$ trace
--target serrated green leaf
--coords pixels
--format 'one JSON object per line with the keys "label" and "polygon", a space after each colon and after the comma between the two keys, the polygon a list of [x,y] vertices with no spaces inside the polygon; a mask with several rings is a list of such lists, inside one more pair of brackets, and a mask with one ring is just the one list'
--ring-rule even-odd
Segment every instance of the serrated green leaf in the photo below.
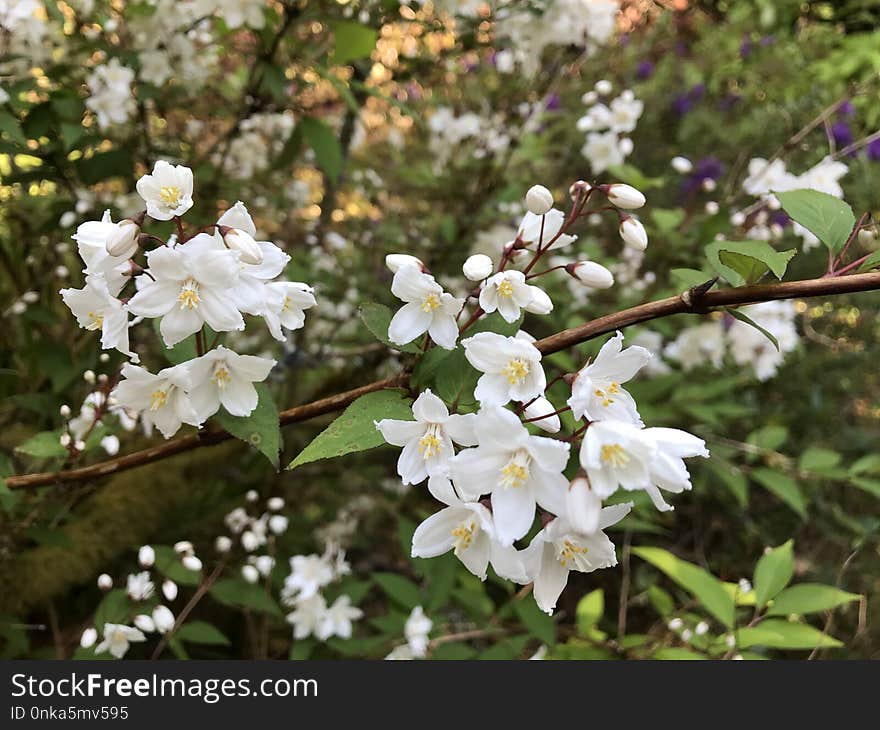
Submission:
{"label": "serrated green leaf", "polygon": [[281,447],[281,435],[278,409],[269,389],[265,383],[255,383],[258,396],[258,405],[249,417],[234,417],[222,409],[212,418],[233,436],[249,444],[265,456],[276,469],[279,467],[279,455]]}
{"label": "serrated green leaf", "polygon": [[807,509],[806,499],[797,482],[789,476],[765,467],[755,468],[751,473],[752,478],[769,491],[775,495],[800,516],[806,519]]}
{"label": "serrated green leaf", "polygon": [[37,458],[62,458],[66,456],[68,452],[66,448],[61,445],[59,440],[61,435],[61,430],[56,430],[37,433],[15,448],[16,452]]}
{"label": "serrated green leaf", "polygon": [[755,283],[769,271],[778,279],[782,279],[788,264],[796,253],[796,249],[780,252],[775,250],[770,244],[763,241],[745,241],[741,242],[717,241],[706,246],[707,259],[714,270],[734,286],[740,286]]}
{"label": "serrated green leaf", "polygon": [[835,587],[821,584],[809,583],[802,583],[787,588],[777,595],[767,612],[767,616],[787,616],[791,614],[801,615],[830,610],[846,603],[861,600],[861,595],[846,592]]}
{"label": "serrated green leaf", "polygon": [[371,302],[365,302],[359,306],[359,316],[371,333],[381,342],[393,349],[409,353],[422,353],[421,349],[415,341],[402,346],[392,342],[387,335],[392,315],[390,308],[382,304]]}
{"label": "serrated green leaf", "polygon": [[760,609],[781,592],[788,584],[792,577],[794,568],[793,541],[789,540],[783,544],[766,552],[759,560],[756,566],[754,574],[754,585],[756,605]]}
{"label": "serrated green leaf", "polygon": [[806,228],[822,241],[825,246],[835,253],[841,250],[855,225],[855,217],[849,205],[843,201],[829,194],[809,189],[799,189],[791,191],[774,193],[785,211],[791,218]]}
{"label": "serrated green leaf", "polygon": [[381,434],[376,428],[374,422],[385,418],[404,420],[412,420],[411,402],[399,391],[389,389],[367,394],[357,399],[332,423],[322,432],[288,465],[287,469],[293,469],[303,464],[323,459],[332,458],[377,447],[385,443]]}

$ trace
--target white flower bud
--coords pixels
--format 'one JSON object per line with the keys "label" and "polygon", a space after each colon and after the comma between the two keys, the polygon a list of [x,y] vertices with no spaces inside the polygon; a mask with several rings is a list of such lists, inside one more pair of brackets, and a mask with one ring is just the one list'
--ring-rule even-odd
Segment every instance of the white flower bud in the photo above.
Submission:
{"label": "white flower bud", "polygon": [[252,552],[259,547],[259,540],[255,534],[251,531],[245,531],[241,537],[241,541],[242,545],[247,552]]}
{"label": "white flower bud", "polygon": [[267,506],[269,510],[277,512],[283,509],[285,503],[283,499],[279,497],[271,497],[267,502]]}
{"label": "white flower bud", "polygon": [[113,456],[118,453],[120,445],[119,438],[112,434],[103,437],[100,441],[100,445],[108,455]]}
{"label": "white flower bud", "polygon": [[99,575],[97,582],[98,588],[104,591],[108,591],[112,589],[113,585],[113,579],[107,573]]}
{"label": "white flower bud", "polygon": [[166,599],[170,601],[175,600],[178,594],[178,587],[176,583],[170,579],[166,579],[162,584],[162,592]]}
{"label": "white flower bud", "polygon": [[547,293],[538,287],[533,287],[532,291],[533,295],[531,302],[525,306],[525,310],[529,312],[541,315],[549,314],[553,309],[553,302]]}
{"label": "white flower bud", "polygon": [[263,260],[263,252],[253,237],[245,231],[240,229],[223,226],[219,226],[218,228],[227,247],[231,250],[239,252],[240,256],[240,261],[247,264],[260,264]]}
{"label": "white flower bud", "polygon": [[269,555],[263,555],[258,557],[254,560],[254,564],[258,571],[263,576],[268,576],[275,564],[275,561],[273,557]]}
{"label": "white flower bud", "polygon": [[71,444],[72,438],[69,433],[62,433],[60,437],[59,436],[59,441],[62,446],[66,448]]}
{"label": "white flower bud", "polygon": [[202,568],[202,562],[199,558],[194,555],[185,555],[181,561],[183,566],[189,570],[195,572],[199,572]]}
{"label": "white flower bud", "polygon": [[268,524],[269,530],[276,535],[280,535],[287,531],[289,521],[287,517],[283,515],[274,515],[269,519]]}
{"label": "white flower bud", "polygon": [[607,95],[611,93],[613,89],[613,86],[611,82],[605,79],[597,81],[594,87],[595,91],[600,95]]}
{"label": "white flower bud", "polygon": [[695,633],[699,636],[705,635],[708,631],[709,627],[708,623],[704,621],[700,621],[695,627]]}
{"label": "white flower bud", "polygon": [[176,553],[180,555],[189,554],[193,553],[194,547],[192,543],[188,541],[179,541],[174,544],[173,548]]}
{"label": "white flower bud", "polygon": [[728,648],[733,649],[736,645],[736,637],[732,634],[727,634],[724,638],[725,644]]}
{"label": "white flower bud", "polygon": [[668,628],[673,631],[677,631],[682,628],[683,624],[682,618],[675,617],[668,622]]}
{"label": "white flower bud", "polygon": [[243,579],[249,583],[254,584],[258,582],[260,577],[259,572],[255,566],[248,564],[243,566],[241,570]]}
{"label": "white flower bud", "polygon": [[83,379],[86,383],[90,384],[94,384],[96,380],[96,376],[93,370],[86,370],[83,374]]}
{"label": "white flower bud", "polygon": [[31,304],[38,302],[40,297],[39,293],[35,291],[31,290],[25,292],[21,297],[22,301]]}
{"label": "white flower bud", "polygon": [[75,450],[81,452],[85,450],[86,446],[86,444],[84,440],[77,440],[74,444],[74,446]]}
{"label": "white flower bud", "polygon": [[259,493],[255,490],[252,489],[247,492],[245,496],[246,501],[250,503],[255,503],[259,498]]}
{"label": "white flower bud", "polygon": [[80,641],[80,646],[86,649],[91,648],[97,640],[98,635],[96,628],[90,627],[83,631]]}
{"label": "white flower bud", "polygon": [[745,223],[746,219],[746,215],[739,210],[731,215],[730,220],[731,224],[735,226],[741,226]]}
{"label": "white flower bud", "polygon": [[215,541],[215,550],[220,553],[227,553],[232,547],[232,541],[229,537],[225,536],[218,536]]}
{"label": "white flower bud", "polygon": [[716,189],[717,185],[716,181],[711,178],[705,178],[702,183],[702,189],[707,192],[712,192]]}
{"label": "white flower bud", "polygon": [[626,209],[638,209],[645,205],[646,199],[642,193],[630,185],[617,183],[609,186],[607,193],[607,198],[611,203],[619,208]]}
{"label": "white flower bud", "polygon": [[107,238],[105,246],[108,254],[115,257],[121,257],[130,258],[134,255],[138,248],[138,237],[140,233],[140,226],[131,219],[126,219],[117,223],[113,233]]}
{"label": "white flower bud", "polygon": [[495,268],[491,258],[484,254],[476,254],[467,258],[462,268],[464,275],[468,280],[476,282],[481,281],[489,277]]}
{"label": "white flower bud", "polygon": [[570,273],[576,278],[588,286],[600,289],[610,288],[614,283],[613,275],[608,269],[597,263],[590,261],[582,261],[569,266],[571,267]]}
{"label": "white flower bud", "polygon": [[690,641],[694,633],[689,629],[684,629],[681,634],[681,639],[686,642]]}
{"label": "white flower bud", "polygon": [[545,397],[541,396],[536,399],[524,409],[524,415],[526,420],[544,416],[548,417],[535,421],[531,424],[549,433],[558,433],[561,427],[561,422],[558,414],[553,413],[557,410]]}
{"label": "white flower bud", "polygon": [[870,245],[874,242],[876,238],[876,234],[874,230],[865,228],[859,230],[858,235],[858,240],[860,244],[865,245]]}
{"label": "white flower bud", "polygon": [[170,609],[165,606],[160,604],[153,609],[152,615],[152,619],[155,625],[156,630],[161,634],[165,634],[172,629],[175,623],[175,618]]}
{"label": "white flower bud", "polygon": [[568,519],[575,531],[587,535],[595,533],[599,527],[599,520],[602,507],[601,499],[592,489],[589,482],[584,476],[573,479],[566,493],[566,506]]}
{"label": "white flower bud", "polygon": [[60,415],[64,418],[69,418],[71,414],[71,410],[69,406],[65,404],[60,407],[59,411]]}
{"label": "white flower bud", "polygon": [[705,205],[705,212],[710,215],[715,215],[719,212],[720,208],[719,204],[715,201],[708,201]]}
{"label": "white flower bud", "polygon": [[56,277],[63,279],[69,277],[69,269],[63,265],[59,265],[54,269],[54,273]]}
{"label": "white flower bud", "polygon": [[402,266],[409,265],[414,265],[421,268],[423,266],[423,262],[419,259],[417,257],[406,254],[388,254],[385,258],[385,263],[387,267],[392,273],[396,273]]}
{"label": "white flower bud", "polygon": [[99,357],[99,361],[103,363],[109,362],[111,356],[107,353],[102,353]]}
{"label": "white flower bud", "polygon": [[151,633],[157,629],[152,618],[145,614],[140,614],[134,617],[133,623],[137,628],[146,633]]}
{"label": "white flower bud", "polygon": [[689,159],[681,156],[677,156],[672,159],[670,164],[675,171],[681,174],[686,174],[692,171],[693,165]]}
{"label": "white flower bud", "polygon": [[644,251],[647,247],[648,243],[648,239],[646,231],[642,223],[632,216],[627,216],[621,223],[619,227],[619,232],[625,244],[640,251]]}
{"label": "white flower bud", "polygon": [[591,105],[595,103],[598,99],[598,95],[595,91],[591,90],[582,95],[581,100],[583,104],[587,105]]}
{"label": "white flower bud", "polygon": [[149,568],[153,566],[155,562],[155,550],[149,545],[145,545],[140,548],[138,554],[138,560],[141,566],[145,568]]}
{"label": "white flower bud", "polygon": [[545,187],[541,185],[535,185],[530,188],[526,195],[526,206],[529,211],[536,215],[545,215],[553,206],[553,197],[551,192]]}
{"label": "white flower bud", "polygon": [[582,180],[578,180],[569,187],[569,196],[574,200],[580,195],[586,195],[593,187],[587,182]]}

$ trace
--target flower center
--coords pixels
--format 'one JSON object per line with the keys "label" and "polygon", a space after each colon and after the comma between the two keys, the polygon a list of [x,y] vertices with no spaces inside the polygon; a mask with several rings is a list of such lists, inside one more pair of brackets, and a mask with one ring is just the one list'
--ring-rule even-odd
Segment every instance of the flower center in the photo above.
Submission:
{"label": "flower center", "polygon": [[292,299],[287,295],[285,295],[284,302],[283,301],[282,311],[288,311],[291,307],[292,303]]}
{"label": "flower center", "polygon": [[604,407],[607,407],[614,403],[614,398],[610,397],[620,392],[620,385],[616,382],[611,382],[606,391],[598,388],[593,393],[599,398],[600,398]]}
{"label": "flower center", "polygon": [[588,548],[579,545],[569,539],[562,541],[561,545],[557,543],[557,557],[560,565],[565,566],[570,562],[578,563],[580,556],[584,555],[588,552]]}
{"label": "flower center", "polygon": [[159,197],[162,201],[162,202],[171,207],[176,207],[179,205],[181,194],[180,188],[176,186],[164,186],[159,189]]}
{"label": "flower center", "polygon": [[525,451],[517,451],[512,458],[501,470],[500,486],[507,487],[517,488],[523,485],[529,479],[529,471],[530,457]]}
{"label": "flower center", "polygon": [[601,460],[606,463],[610,464],[612,467],[619,468],[626,466],[630,461],[630,457],[620,444],[606,444],[601,447]]}
{"label": "flower center", "polygon": [[521,358],[514,358],[509,361],[507,365],[503,368],[502,372],[507,378],[511,385],[521,384],[530,373],[531,367],[529,361]]}
{"label": "flower center", "polygon": [[168,398],[168,392],[161,389],[157,389],[150,394],[150,411],[156,411],[165,406]]}
{"label": "flower center", "polygon": [[437,309],[440,305],[440,301],[437,295],[432,293],[425,297],[420,307],[423,312],[430,313]]}
{"label": "flower center", "polygon": [[194,309],[200,304],[199,289],[199,283],[190,278],[186,280],[181,288],[178,298],[180,305],[180,309]]}
{"label": "flower center", "polygon": [[513,286],[509,280],[505,279],[497,286],[498,295],[503,297],[508,298],[512,296],[514,291]]}
{"label": "flower center", "polygon": [[94,330],[101,329],[103,325],[103,314],[89,311],[88,316],[90,320],[90,324],[85,328],[89,330]]}
{"label": "flower center", "polygon": [[464,521],[454,528],[451,533],[455,539],[454,544],[454,553],[457,555],[462,551],[469,548],[473,540],[476,527],[475,519],[471,519]]}
{"label": "flower center", "polygon": [[423,459],[426,461],[439,454],[442,448],[442,441],[440,437],[440,427],[436,424],[431,424],[419,441],[418,451],[422,454]]}
{"label": "flower center", "polygon": [[113,632],[112,639],[112,643],[120,643],[127,642],[127,637],[124,631],[118,629]]}
{"label": "flower center", "polygon": [[229,371],[224,364],[220,363],[215,368],[212,380],[220,390],[224,390],[230,382],[231,378]]}

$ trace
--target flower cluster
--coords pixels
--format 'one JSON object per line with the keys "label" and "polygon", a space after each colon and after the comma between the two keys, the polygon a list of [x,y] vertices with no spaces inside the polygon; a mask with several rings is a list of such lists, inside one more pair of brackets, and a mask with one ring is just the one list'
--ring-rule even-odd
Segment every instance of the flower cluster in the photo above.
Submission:
{"label": "flower cluster", "polygon": [[[270,497],[265,504],[265,509],[257,516],[252,515],[246,507],[237,507],[225,516],[224,522],[229,530],[240,542],[242,549],[247,555],[245,563],[241,568],[241,575],[248,583],[255,584],[269,576],[275,565],[274,549],[270,544],[274,537],[282,535],[287,531],[289,524],[288,518],[280,513],[286,504],[281,497]],[[233,539],[226,535],[219,535],[215,540],[215,549],[222,554],[228,554],[233,548]],[[247,503],[256,505],[259,500],[259,494],[254,490],[249,490],[245,497]]]}
{"label": "flower cluster", "polygon": [[[306,310],[317,304],[312,290],[307,284],[276,280],[291,258],[272,242],[256,240],[256,225],[242,202],[237,203],[212,224],[192,235],[187,235],[181,218],[193,205],[193,177],[191,169],[159,160],[151,173],[138,179],[137,190],[147,209],[134,217],[114,223],[107,212],[101,220],[82,223],[73,236],[84,264],[85,288],[60,290],[61,295],[83,329],[100,330],[102,348],[118,350],[133,361],[122,366],[123,379],[111,393],[116,406],[139,413],[147,426],[155,425],[167,439],[184,423],[199,427],[222,406],[231,416],[248,417],[257,406],[258,396],[254,384],[264,381],[275,364],[273,359],[239,354],[217,343],[220,333],[245,330],[245,314],[263,318],[272,337],[285,343],[285,331],[303,327]],[[161,337],[169,348],[196,334],[197,357],[153,373],[135,364],[139,359],[130,346],[130,327],[146,318],[158,318]],[[175,221],[178,232],[166,241],[141,231],[146,215],[157,221]],[[132,279],[135,291],[130,297],[119,296]],[[147,244],[143,267],[133,260]],[[214,342],[207,342],[213,331]]]}
{"label": "flower cluster", "polygon": [[131,91],[131,84],[134,79],[134,71],[121,65],[118,59],[114,58],[107,63],[97,67],[86,81],[92,92],[85,104],[97,115],[99,127],[103,129],[115,124],[125,124],[135,111],[135,103]]}
{"label": "flower cluster", "polygon": [[614,99],[607,100],[613,88],[608,80],[599,80],[592,91],[585,93],[582,100],[588,107],[586,114],[577,121],[577,130],[586,133],[586,139],[581,151],[583,156],[590,162],[593,174],[597,175],[614,166],[622,164],[633,149],[633,142],[627,135],[634,131],[644,108],[643,102],[637,99],[632,91],[627,89]]}
{"label": "flower cluster", "polygon": [[[660,490],[678,493],[692,486],[683,458],[709,455],[701,439],[676,429],[644,427],[635,402],[624,387],[650,359],[650,352],[639,346],[623,349],[620,333],[605,343],[595,360],[577,373],[564,376],[572,391],[564,409],[551,403],[540,349],[522,329],[514,337],[485,330],[460,339],[469,327],[496,311],[504,321],[517,324],[524,313],[547,314],[554,308],[549,295],[531,282],[557,268],[591,286],[611,286],[611,273],[595,262],[573,262],[533,274],[534,265],[546,252],[571,246],[577,238],[568,232],[595,193],[603,195],[620,216],[623,241],[644,248],[648,240],[640,223],[637,237],[627,226],[632,218],[624,211],[640,207],[646,200],[636,189],[622,185],[593,187],[580,182],[572,186],[572,210],[567,216],[553,207],[553,196],[548,189],[536,185],[526,195],[527,212],[515,240],[503,246],[498,267],[483,253],[467,259],[462,271],[477,286],[469,295],[479,306],[465,319],[466,300],[447,293],[419,260],[399,253],[386,259],[394,274],[391,291],[405,303],[392,318],[387,336],[401,346],[427,333],[424,349],[432,343],[451,351],[459,342],[468,365],[479,374],[473,393],[478,412],[456,412],[428,388],[412,404],[413,420],[380,419],[375,425],[388,443],[402,448],[397,466],[403,484],[427,483],[430,493],[445,506],[420,524],[413,535],[412,556],[428,558],[452,551],[474,575],[485,580],[489,564],[500,577],[522,584],[534,582],[534,597],[542,609],[551,613],[571,571],[588,572],[617,564],[614,547],[603,531],[626,515],[632,504],[601,505],[619,490],[644,490],[660,510],[670,509]],[[570,438],[553,437],[563,429],[560,414],[570,411],[576,422]],[[523,551],[515,545],[531,532],[537,515],[542,527]],[[573,443],[579,442],[578,465],[568,469]],[[535,435],[535,427],[551,435]]]}

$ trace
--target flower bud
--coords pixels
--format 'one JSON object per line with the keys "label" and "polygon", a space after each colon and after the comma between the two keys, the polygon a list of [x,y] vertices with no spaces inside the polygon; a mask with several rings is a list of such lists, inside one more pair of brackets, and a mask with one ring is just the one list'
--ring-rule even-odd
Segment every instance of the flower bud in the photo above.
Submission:
{"label": "flower bud", "polygon": [[175,618],[170,609],[165,606],[160,604],[153,609],[152,615],[152,619],[155,625],[156,630],[161,634],[165,634],[172,629],[175,623]]}
{"label": "flower bud", "polygon": [[239,252],[240,256],[240,261],[247,264],[260,264],[263,260],[263,253],[256,241],[251,235],[242,229],[232,228],[225,226],[218,226],[218,229],[228,249]]}
{"label": "flower bud", "polygon": [[80,647],[87,649],[92,647],[96,643],[98,636],[96,629],[91,627],[84,630],[81,636],[80,643]]}
{"label": "flower bud", "polygon": [[626,245],[643,252],[647,247],[648,243],[648,239],[646,231],[642,223],[632,216],[626,216],[622,221],[619,227],[620,235]]}
{"label": "flower bud", "polygon": [[170,579],[166,579],[162,584],[162,592],[166,599],[170,601],[175,600],[178,594],[178,587],[176,583]]}
{"label": "flower bud", "polygon": [[580,196],[586,195],[591,190],[592,186],[584,180],[578,180],[569,187],[569,195],[573,200]]}
{"label": "flower bud", "polygon": [[188,541],[179,541],[174,544],[173,548],[176,553],[180,555],[191,554],[195,551],[192,543]]}
{"label": "flower bud", "polygon": [[543,315],[549,314],[553,309],[553,302],[547,293],[538,287],[532,287],[533,299],[524,307],[527,312]]}
{"label": "flower bud", "polygon": [[545,215],[553,206],[553,197],[551,192],[545,187],[541,185],[535,185],[530,188],[526,195],[526,206],[529,211],[536,215]]}
{"label": "flower bud", "polygon": [[524,414],[526,421],[543,416],[548,416],[532,422],[532,424],[545,431],[551,433],[558,433],[561,427],[561,422],[558,414],[555,414],[556,408],[545,397],[541,396],[536,399],[524,409]]}
{"label": "flower bud", "polygon": [[746,215],[739,210],[731,215],[730,219],[730,223],[734,226],[738,227],[743,225],[746,221]]}
{"label": "flower bud", "polygon": [[194,555],[187,555],[182,558],[182,565],[187,569],[194,572],[199,572],[202,568],[202,562],[199,558]]}
{"label": "flower bud", "polygon": [[566,270],[573,276],[588,286],[601,289],[609,288],[613,285],[614,281],[612,273],[605,267],[597,263],[589,261],[585,261],[567,265]]}
{"label": "flower bud", "polygon": [[284,500],[279,497],[271,497],[267,502],[267,506],[269,510],[277,512],[284,508]]}
{"label": "flower bud", "polygon": [[246,492],[245,497],[246,501],[250,503],[256,503],[259,499],[259,493],[255,490],[251,489]]}
{"label": "flower bud", "polygon": [[70,434],[65,432],[61,434],[59,438],[59,442],[62,447],[66,448],[70,446],[72,439]]}
{"label": "flower bud", "polygon": [[583,94],[581,98],[581,102],[585,105],[590,105],[595,103],[598,99],[598,95],[593,89]]}
{"label": "flower bud", "polygon": [[858,240],[860,244],[865,245],[870,245],[874,242],[876,238],[876,234],[874,230],[868,228],[864,228],[858,231]]}
{"label": "flower bud", "polygon": [[138,249],[138,237],[140,233],[140,227],[133,219],[126,219],[117,223],[113,232],[107,239],[105,246],[108,254],[115,257],[131,258]]}
{"label": "flower bud", "polygon": [[626,209],[635,209],[640,208],[645,205],[646,199],[644,195],[635,188],[629,185],[617,183],[609,186],[606,194],[608,199],[611,203],[619,208]]}
{"label": "flower bud", "polygon": [[104,591],[108,591],[112,589],[113,585],[113,580],[107,573],[99,575],[97,582],[98,588]]}
{"label": "flower bud", "polygon": [[144,545],[139,549],[138,556],[138,560],[140,565],[145,568],[151,568],[155,562],[155,550],[149,545]]}
{"label": "flower bud", "polygon": [[287,531],[289,522],[287,517],[283,515],[274,515],[268,519],[268,524],[269,530],[276,535],[280,535]]}
{"label": "flower bud", "polygon": [[672,159],[670,164],[675,171],[681,174],[686,174],[691,172],[693,168],[692,162],[686,158],[681,156],[677,156]]}
{"label": "flower bud", "polygon": [[247,564],[243,566],[241,570],[243,579],[249,583],[254,584],[258,582],[260,577],[259,572],[254,565]]}
{"label": "flower bud", "polygon": [[69,418],[71,414],[71,410],[69,406],[65,404],[60,407],[59,411],[60,415],[64,418]]}
{"label": "flower bud", "polygon": [[713,216],[718,214],[720,207],[717,201],[707,201],[704,207],[706,213]]}
{"label": "flower bud", "polygon": [[259,546],[259,540],[253,531],[246,531],[242,534],[241,541],[242,545],[247,552],[254,552]]}
{"label": "flower bud", "polygon": [[464,275],[468,280],[476,282],[484,280],[491,275],[494,269],[494,265],[490,257],[484,254],[476,254],[467,258],[462,267]]}
{"label": "flower bud", "polygon": [[146,633],[151,633],[157,629],[152,618],[145,614],[139,614],[133,620],[134,626]]}
{"label": "flower bud", "polygon": [[414,256],[406,254],[388,254],[385,258],[385,263],[387,267],[392,273],[396,273],[403,265],[414,265],[423,268],[423,263],[421,260]]}
{"label": "flower bud", "polygon": [[595,533],[598,529],[600,513],[602,508],[601,500],[591,488],[588,480],[584,476],[579,476],[572,481],[566,493],[566,506],[568,518],[575,531],[587,535]]}
{"label": "flower bud", "polygon": [[599,94],[604,96],[610,94],[613,89],[612,83],[605,79],[597,81],[594,87],[595,91]]}
{"label": "flower bud", "polygon": [[220,553],[227,553],[232,547],[232,541],[229,537],[225,536],[218,536],[215,541],[215,550]]}

